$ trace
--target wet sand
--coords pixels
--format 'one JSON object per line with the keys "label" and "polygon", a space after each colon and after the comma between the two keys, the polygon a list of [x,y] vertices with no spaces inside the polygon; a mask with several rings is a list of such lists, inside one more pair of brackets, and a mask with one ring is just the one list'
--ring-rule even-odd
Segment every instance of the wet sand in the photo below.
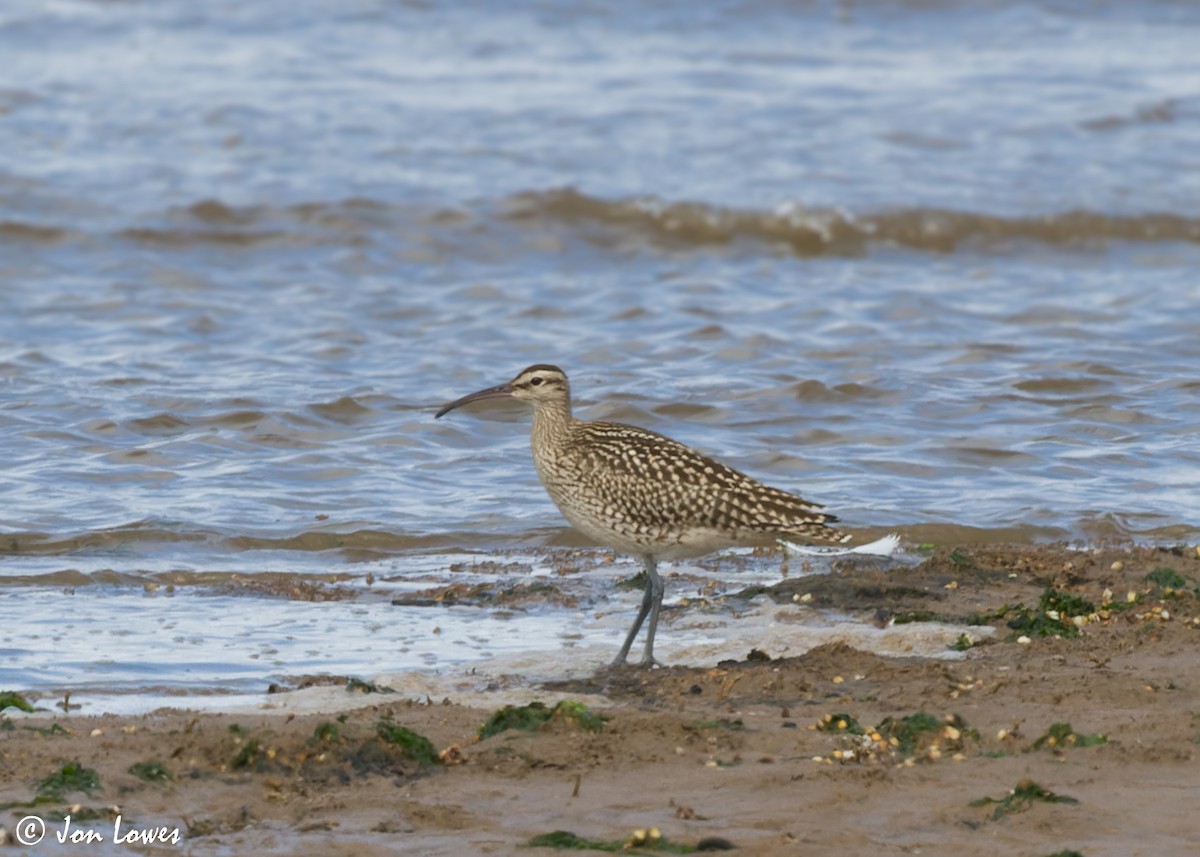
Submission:
{"label": "wet sand", "polygon": [[[748,650],[743,660],[692,667],[618,671],[535,689],[550,707],[559,699],[578,700],[606,719],[597,732],[588,717],[556,715],[534,731],[510,729],[480,740],[479,729],[498,708],[485,692],[474,706],[367,693],[353,710],[320,714],[214,714],[167,710],[140,717],[67,716],[43,699],[44,712],[0,714],[0,825],[11,843],[20,818],[31,813],[46,818],[47,838],[35,853],[62,853],[63,816],[105,838],[86,853],[289,854],[531,854],[530,838],[560,830],[598,841],[628,843],[636,830],[657,830],[671,843],[715,848],[732,843],[741,855],[842,854],[1167,855],[1191,852],[1200,802],[1200,714],[1195,685],[1200,632],[1200,560],[1195,549],[1108,547],[1081,553],[1061,546],[974,545],[939,549],[914,568],[883,574],[876,563],[842,562],[829,577],[788,579],[766,592],[782,605],[845,611],[877,625],[910,620],[987,623],[995,633],[969,634],[962,658],[884,657],[835,643],[784,660]],[[112,842],[118,811],[122,833],[178,828],[181,842],[151,845]],[[435,761],[383,739],[397,724],[429,738]],[[96,781],[57,782],[65,767]]]}

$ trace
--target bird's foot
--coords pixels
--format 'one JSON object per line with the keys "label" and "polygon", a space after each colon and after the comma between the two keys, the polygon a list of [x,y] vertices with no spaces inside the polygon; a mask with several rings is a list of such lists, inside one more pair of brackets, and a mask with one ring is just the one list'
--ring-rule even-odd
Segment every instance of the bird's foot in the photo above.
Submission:
{"label": "bird's foot", "polygon": [[630,663],[623,658],[612,661],[604,670],[606,672],[630,669],[662,668],[666,666],[651,655],[643,658],[635,664]]}

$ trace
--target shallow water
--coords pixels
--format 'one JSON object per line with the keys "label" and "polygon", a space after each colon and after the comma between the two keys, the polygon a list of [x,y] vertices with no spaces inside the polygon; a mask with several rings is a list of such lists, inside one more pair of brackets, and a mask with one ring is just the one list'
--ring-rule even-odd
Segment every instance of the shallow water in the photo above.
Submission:
{"label": "shallow water", "polygon": [[[144,590],[155,573],[344,576],[357,588],[370,571],[449,582],[456,551],[576,544],[535,480],[519,410],[487,408],[432,421],[436,405],[543,361],[570,371],[580,415],[631,421],[674,436],[770,482],[829,505],[850,527],[895,528],[936,541],[979,530],[1023,538],[1197,540],[1200,253],[1200,76],[1193,58],[1200,10],[1182,4],[741,4],[605,3],[586,7],[251,3],[108,4],[15,0],[0,16],[0,450],[1,685],[29,689],[116,684],[242,689],[309,670],[365,674],[482,659],[515,627],[521,643],[553,641],[572,616],[550,605],[499,623],[479,644],[427,639],[428,612],[364,598],[310,604],[185,585],[169,597]],[[103,640],[96,656],[81,659],[65,640]]]}

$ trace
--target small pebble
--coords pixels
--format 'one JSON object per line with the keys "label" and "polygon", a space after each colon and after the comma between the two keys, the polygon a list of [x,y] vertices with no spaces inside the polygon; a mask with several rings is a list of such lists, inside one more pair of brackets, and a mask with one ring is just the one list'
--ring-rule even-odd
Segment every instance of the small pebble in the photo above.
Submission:
{"label": "small pebble", "polygon": [[1023,635],[1017,638],[1016,643],[1023,645],[1027,645],[1031,643],[1031,638],[1027,636]]}
{"label": "small pebble", "polygon": [[1110,567],[1112,571],[1117,572],[1122,571],[1124,567],[1124,563],[1119,560],[1112,562]]}

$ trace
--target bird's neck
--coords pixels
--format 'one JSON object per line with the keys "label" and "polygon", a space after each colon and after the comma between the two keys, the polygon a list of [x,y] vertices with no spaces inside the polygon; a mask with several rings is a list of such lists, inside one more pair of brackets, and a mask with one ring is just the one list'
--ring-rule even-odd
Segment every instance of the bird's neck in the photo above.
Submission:
{"label": "bird's neck", "polygon": [[569,399],[559,401],[538,403],[534,410],[531,441],[534,447],[552,447],[565,443],[570,433],[571,426],[574,420]]}

